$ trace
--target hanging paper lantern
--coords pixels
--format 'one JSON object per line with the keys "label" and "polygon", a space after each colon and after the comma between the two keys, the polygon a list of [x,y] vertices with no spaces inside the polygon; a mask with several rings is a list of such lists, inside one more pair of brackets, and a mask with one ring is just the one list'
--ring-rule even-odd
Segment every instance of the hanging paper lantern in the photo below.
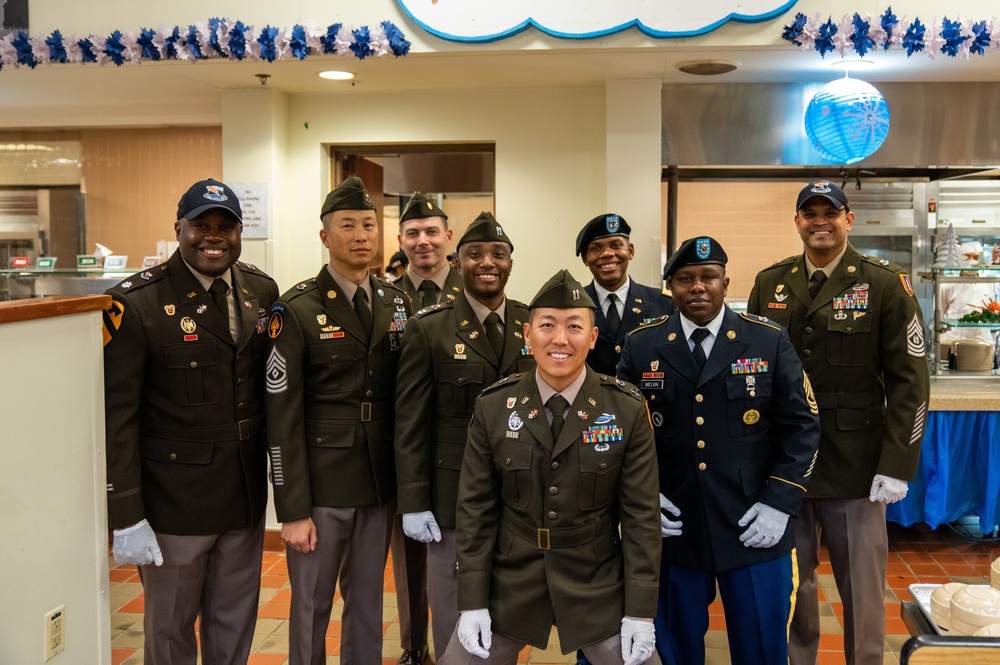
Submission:
{"label": "hanging paper lantern", "polygon": [[890,115],[886,100],[875,87],[862,81],[845,77],[823,86],[810,101],[805,112],[804,124],[806,133],[813,146],[826,158],[844,164],[853,164],[871,155],[881,146],[889,131]]}

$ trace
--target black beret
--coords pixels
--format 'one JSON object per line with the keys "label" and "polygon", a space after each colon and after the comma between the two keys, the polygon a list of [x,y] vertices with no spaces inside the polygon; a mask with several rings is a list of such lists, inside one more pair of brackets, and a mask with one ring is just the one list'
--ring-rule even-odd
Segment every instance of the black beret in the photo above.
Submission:
{"label": "black beret", "polygon": [[847,198],[844,192],[838,185],[826,180],[822,180],[809,183],[800,191],[796,203],[796,211],[800,210],[809,198],[816,197],[821,197],[826,199],[832,203],[838,210],[849,210]]}
{"label": "black beret", "polygon": [[328,213],[344,210],[377,210],[361,179],[356,176],[351,176],[345,180],[327,195],[321,210],[320,217],[321,221]]}
{"label": "black beret", "polygon": [[432,200],[422,193],[417,190],[411,197],[404,207],[399,219],[400,224],[412,219],[422,219],[432,217],[441,217],[447,220],[447,216]]}
{"label": "black beret", "polygon": [[549,308],[566,309],[582,307],[596,309],[596,305],[583,287],[572,275],[568,270],[562,269],[551,278],[543,284],[541,288],[529,305],[531,309],[544,307]]}
{"label": "black beret", "polygon": [[399,250],[392,255],[389,260],[390,267],[395,261],[400,261],[402,266],[407,266],[409,262],[408,258],[403,250]]}
{"label": "black beret", "polygon": [[502,242],[508,244],[513,251],[513,244],[500,224],[490,211],[483,211],[475,218],[458,242],[456,246],[457,248],[466,243],[473,242]]}
{"label": "black beret", "polygon": [[626,220],[618,214],[606,213],[592,219],[582,228],[577,237],[576,244],[576,255],[580,255],[585,251],[588,244],[594,240],[612,236],[621,236],[628,237],[631,229]]}
{"label": "black beret", "polygon": [[679,269],[688,266],[714,264],[725,266],[728,260],[727,254],[718,242],[710,237],[699,237],[685,240],[668,260],[663,268],[663,278],[668,279]]}
{"label": "black beret", "polygon": [[192,220],[210,209],[222,209],[232,214],[236,219],[242,223],[242,211],[238,197],[233,190],[223,183],[213,179],[207,179],[193,184],[181,198],[178,203],[177,220],[183,219]]}

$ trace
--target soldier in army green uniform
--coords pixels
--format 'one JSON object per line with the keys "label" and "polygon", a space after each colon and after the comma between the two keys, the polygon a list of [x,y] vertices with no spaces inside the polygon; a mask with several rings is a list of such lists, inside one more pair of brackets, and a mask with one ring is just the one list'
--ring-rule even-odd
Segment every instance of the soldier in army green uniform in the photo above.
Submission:
{"label": "soldier in army green uniform", "polygon": [[267,493],[264,421],[265,316],[278,294],[274,281],[252,266],[237,262],[241,252],[242,211],[236,194],[220,181],[208,180],[193,184],[179,202],[175,230],[180,248],[165,263],[129,277],[108,291],[114,301],[105,315],[105,398],[109,522],[114,531],[114,555],[117,563],[138,565],[145,598],[144,627],[145,663],[195,665],[198,648],[194,627],[200,615],[201,663],[217,665],[248,661],[256,619]]}
{"label": "soldier in army green uniform", "polygon": [[405,273],[393,283],[411,297],[414,311],[448,300],[454,300],[462,287],[461,274],[449,263],[447,249],[453,234],[447,223],[447,216],[431,199],[420,192],[414,192],[400,216],[398,241],[409,262]]}
{"label": "soldier in army green uniform", "polygon": [[410,319],[400,359],[396,393],[397,412],[395,442],[397,464],[398,506],[406,536],[428,544],[429,564],[428,591],[433,619],[435,658],[442,656],[458,619],[455,538],[455,516],[459,478],[469,422],[476,398],[484,388],[510,373],[530,370],[535,364],[523,337],[523,326],[528,314],[528,306],[505,297],[504,289],[511,273],[513,244],[503,227],[486,211],[472,223],[457,245],[463,264],[464,291],[453,300],[431,306]]}
{"label": "soldier in army green uniform", "polygon": [[655,651],[652,620],[656,607],[660,545],[655,449],[645,402],[637,387],[591,371],[584,362],[597,337],[593,302],[569,272],[562,270],[544,285],[534,299],[524,334],[538,364],[535,371],[511,375],[487,389],[476,403],[463,462],[458,495],[457,534],[460,620],[440,664],[483,662],[513,665],[524,644],[545,648],[553,623],[557,623],[563,653],[581,648],[595,665],[660,663]]}
{"label": "soldier in army green uniform", "polygon": [[361,180],[351,176],[329,194],[322,208],[320,237],[329,251],[330,261],[317,276],[290,289],[273,306],[267,329],[274,342],[267,361],[267,428],[275,506],[286,544],[289,576],[292,589],[289,642],[290,663],[318,665],[326,662],[325,642],[337,579],[345,602],[341,654],[344,665],[377,665],[381,664],[383,575],[395,506],[395,477],[393,447],[393,398],[401,341],[410,309],[405,293],[369,275],[368,267],[378,242],[376,210]]}
{"label": "soldier in army green uniform", "polygon": [[843,190],[834,183],[819,180],[803,187],[796,203],[795,225],[805,245],[805,254],[789,257],[758,273],[747,310],[770,318],[786,328],[811,380],[820,412],[821,432],[817,463],[807,497],[793,525],[801,580],[789,640],[790,665],[815,665],[820,633],[816,576],[820,533],[824,535],[844,609],[844,646],[848,665],[882,664],[885,628],[884,589],[888,549],[884,505],[902,499],[917,470],[929,399],[929,381],[922,316],[908,275],[889,261],[861,255],[847,241],[854,217]]}

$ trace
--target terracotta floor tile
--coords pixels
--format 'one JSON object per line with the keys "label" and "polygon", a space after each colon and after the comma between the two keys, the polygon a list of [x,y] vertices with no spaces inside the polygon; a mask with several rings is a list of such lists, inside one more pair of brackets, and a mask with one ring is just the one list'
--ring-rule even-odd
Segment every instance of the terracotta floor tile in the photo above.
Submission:
{"label": "terracotta floor tile", "polygon": [[111,665],[121,665],[131,656],[136,653],[136,649],[120,649],[112,648],[111,653]]}
{"label": "terracotta floor tile", "polygon": [[845,657],[842,651],[818,651],[818,661],[819,665],[846,665]]}
{"label": "terracotta floor tile", "polygon": [[291,588],[282,588],[269,600],[272,602],[287,603],[291,602]]}
{"label": "terracotta floor tile", "polygon": [[328,627],[326,635],[328,637],[335,637],[340,638],[342,635],[342,621],[331,621]]}
{"label": "terracotta floor tile", "polygon": [[282,665],[287,662],[287,654],[276,654],[256,653],[250,655],[247,665]]}
{"label": "terracotta floor tile", "polygon": [[843,651],[843,635],[824,634],[820,636],[819,649],[822,651]]}
{"label": "terracotta floor tile", "polygon": [[282,588],[288,581],[286,576],[268,574],[261,575],[261,586],[271,588]]}
{"label": "terracotta floor tile", "polygon": [[533,647],[525,646],[519,653],[517,659],[517,663],[527,663],[531,652]]}
{"label": "terracotta floor tile", "polygon": [[109,576],[110,582],[114,583],[135,582],[140,582],[135,567],[119,567],[109,570]]}
{"label": "terracotta floor tile", "polygon": [[130,601],[117,610],[124,613],[144,613],[144,600],[142,595]]}
{"label": "terracotta floor tile", "polygon": [[725,617],[720,615],[709,615],[709,631],[716,630],[724,631],[726,627]]}
{"label": "terracotta floor tile", "polygon": [[915,576],[920,577],[931,575],[940,576],[946,573],[939,563],[931,562],[928,563],[910,563],[909,566]]}
{"label": "terracotta floor tile", "polygon": [[290,603],[283,603],[269,602],[258,610],[258,616],[262,618],[283,619],[289,618],[290,608]]}

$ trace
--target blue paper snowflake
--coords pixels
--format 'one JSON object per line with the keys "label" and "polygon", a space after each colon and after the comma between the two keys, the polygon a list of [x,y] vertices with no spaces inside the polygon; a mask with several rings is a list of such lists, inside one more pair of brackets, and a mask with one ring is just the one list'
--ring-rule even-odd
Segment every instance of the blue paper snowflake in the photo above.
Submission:
{"label": "blue paper snowflake", "polygon": [[804,27],[807,21],[806,15],[802,13],[796,13],[795,20],[792,25],[784,27],[781,38],[798,46],[802,45],[798,39],[801,35]]}
{"label": "blue paper snowflake", "polygon": [[91,39],[84,38],[86,39],[79,39],[77,43],[81,50],[82,62],[84,63],[93,62],[97,62],[97,57],[94,51],[94,44]]}
{"label": "blue paper snowflake", "polygon": [[142,28],[139,36],[136,42],[141,48],[141,52],[142,58],[157,61],[161,59],[160,53],[158,49],[154,44],[154,38],[156,34],[155,30]]}
{"label": "blue paper snowflake", "polygon": [[820,53],[821,57],[825,57],[825,53],[832,52],[835,48],[833,41],[833,37],[837,34],[838,30],[837,26],[828,18],[827,22],[820,26],[817,35],[815,42],[815,49]]}
{"label": "blue paper snowflake", "polygon": [[297,23],[293,28],[292,35],[289,45],[290,50],[293,56],[299,60],[304,60],[311,51],[307,42],[307,38],[304,27]]}
{"label": "blue paper snowflake", "polygon": [[19,65],[25,65],[32,69],[36,67],[36,62],[29,36],[26,32],[19,30],[17,36],[13,39],[11,43],[16,52],[16,60]]}
{"label": "blue paper snowflake", "polygon": [[67,52],[64,45],[61,33],[57,28],[45,41],[49,49],[49,56],[51,61],[62,63],[67,62]]}
{"label": "blue paper snowflake", "polygon": [[272,63],[277,57],[277,49],[274,41],[278,34],[278,28],[268,25],[260,31],[261,33],[257,40],[261,47],[261,59]]}
{"label": "blue paper snowflake", "polygon": [[120,30],[115,30],[105,41],[104,52],[115,65],[120,67],[124,62],[124,57],[125,47],[121,40],[123,36]]}
{"label": "blue paper snowflake", "polygon": [[356,30],[353,30],[354,42],[350,46],[351,51],[355,54],[358,59],[363,59],[374,54],[374,52],[370,45],[370,32],[366,25]]}
{"label": "blue paper snowflake", "polygon": [[183,45],[183,44],[180,34],[180,30],[178,26],[174,26],[172,32],[165,36],[165,50],[167,59],[176,59],[178,56],[178,45]]}
{"label": "blue paper snowflake", "polygon": [[333,24],[328,27],[326,34],[320,37],[320,41],[323,47],[323,54],[336,54],[335,41],[337,36],[342,26],[342,24],[338,22]]}
{"label": "blue paper snowflake", "polygon": [[854,45],[854,49],[860,57],[864,57],[866,53],[874,48],[874,41],[869,35],[870,23],[863,20],[859,14],[855,12],[853,19],[854,33],[850,36],[850,40]]}
{"label": "blue paper snowflake", "polygon": [[920,22],[919,18],[916,18],[907,30],[902,40],[902,45],[907,52],[909,58],[913,53],[923,51],[924,47],[924,36],[926,29],[924,25]]}
{"label": "blue paper snowflake", "polygon": [[246,27],[241,21],[237,21],[233,27],[229,30],[229,39],[228,43],[231,56],[237,60],[244,60],[246,53]]}
{"label": "blue paper snowflake", "polygon": [[207,58],[203,50],[203,47],[200,41],[198,29],[196,25],[189,25],[188,32],[185,42],[185,46],[193,57],[197,59],[203,59]]}
{"label": "blue paper snowflake", "polygon": [[392,23],[384,20],[381,24],[384,30],[391,50],[395,57],[405,56],[410,49],[411,43],[404,38],[402,32]]}
{"label": "blue paper snowflake", "polygon": [[954,58],[965,41],[972,36],[962,36],[960,22],[943,18],[941,37],[946,41],[941,47],[941,52]]}
{"label": "blue paper snowflake", "polygon": [[892,40],[893,34],[898,24],[898,19],[889,6],[881,18],[881,27],[886,33],[886,40],[883,46],[883,50],[887,51],[890,47]]}
{"label": "blue paper snowflake", "polygon": [[991,42],[990,34],[986,27],[986,21],[984,20],[976,23],[971,27],[973,40],[969,48],[970,52],[981,56],[985,54],[985,50],[990,46]]}

